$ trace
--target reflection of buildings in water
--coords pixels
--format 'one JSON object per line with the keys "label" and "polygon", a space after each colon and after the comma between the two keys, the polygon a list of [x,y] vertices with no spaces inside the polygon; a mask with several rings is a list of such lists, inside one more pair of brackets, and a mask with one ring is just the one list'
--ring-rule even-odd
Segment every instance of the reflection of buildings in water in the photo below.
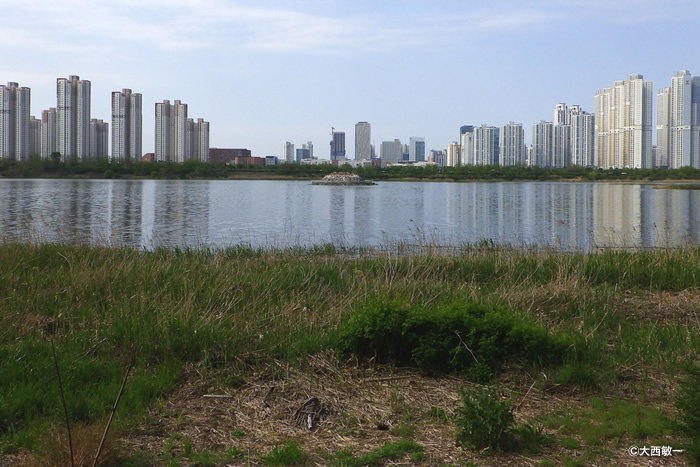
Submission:
{"label": "reflection of buildings in water", "polygon": [[347,240],[345,236],[345,228],[344,224],[345,216],[345,203],[346,187],[340,186],[329,186],[330,193],[329,202],[329,214],[330,218],[329,227],[329,241],[336,245],[343,245],[347,244]]}
{"label": "reflection of buildings in water", "polygon": [[613,247],[617,248],[641,246],[641,201],[641,191],[638,185],[631,186],[623,184],[607,183],[594,184],[594,224],[593,233],[594,247]]}
{"label": "reflection of buildings in water", "polygon": [[59,238],[63,236],[67,236],[66,240],[73,242],[103,245],[109,245],[109,235],[107,218],[108,208],[107,198],[108,193],[105,189],[107,182],[100,180],[68,180],[64,207],[59,210],[67,214],[63,218],[63,222],[58,231]]}
{"label": "reflection of buildings in water", "polygon": [[658,246],[674,247],[688,245],[696,245],[700,243],[700,196],[700,191],[692,190],[681,190],[649,187],[649,205],[653,207],[653,215],[651,219],[655,233],[654,244]]}
{"label": "reflection of buildings in water", "polygon": [[559,203],[555,210],[556,214],[552,219],[551,227],[555,235],[555,246],[559,246],[569,250],[579,250],[584,251],[589,249],[592,239],[592,231],[590,223],[593,218],[593,199],[592,186],[587,183],[558,183],[552,185],[555,191],[552,196]]}
{"label": "reflection of buildings in water", "polygon": [[117,245],[141,245],[143,181],[130,180],[115,180],[110,183],[109,189],[111,194],[111,203],[110,230],[112,242]]}
{"label": "reflection of buildings in water", "polygon": [[372,191],[375,187],[365,187],[360,186],[356,187],[347,187],[351,188],[348,193],[352,199],[353,215],[353,234],[352,243],[359,246],[376,246],[378,239],[374,238],[372,232],[375,218],[374,216]]}
{"label": "reflection of buildings in water", "polygon": [[209,207],[209,182],[203,181],[160,181],[156,186],[154,202],[155,206],[153,230],[153,238],[154,246],[181,246],[197,248],[208,243]]}

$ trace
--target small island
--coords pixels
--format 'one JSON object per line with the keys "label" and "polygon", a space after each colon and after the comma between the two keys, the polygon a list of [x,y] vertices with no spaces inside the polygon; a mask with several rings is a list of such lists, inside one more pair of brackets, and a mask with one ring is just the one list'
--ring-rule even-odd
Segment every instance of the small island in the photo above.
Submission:
{"label": "small island", "polygon": [[371,185],[376,185],[375,182],[364,179],[358,175],[347,172],[335,172],[337,173],[332,173],[325,176],[320,180],[314,181],[311,183],[314,185],[338,185],[342,186]]}

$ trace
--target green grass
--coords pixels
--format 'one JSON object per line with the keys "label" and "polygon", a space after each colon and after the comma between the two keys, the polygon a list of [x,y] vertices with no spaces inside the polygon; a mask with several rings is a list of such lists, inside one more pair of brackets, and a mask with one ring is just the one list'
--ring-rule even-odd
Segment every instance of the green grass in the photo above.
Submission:
{"label": "green grass", "polygon": [[[690,309],[673,319],[654,319],[653,308],[630,306],[629,298],[644,300],[665,294],[658,303],[679,292],[696,294],[700,284],[700,248],[631,252],[608,251],[596,254],[566,254],[502,247],[486,243],[444,253],[429,245],[413,254],[350,252],[326,246],[307,249],[263,250],[244,245],[219,250],[98,248],[57,244],[29,245],[0,243],[0,452],[40,448],[37,435],[63,419],[50,343],[55,342],[70,419],[76,422],[103,423],[116,396],[130,355],[135,352],[136,364],[119,407],[117,431],[181,382],[184,365],[194,365],[202,372],[226,369],[231,377],[221,382],[232,390],[246,381],[237,377],[244,368],[281,359],[302,366],[307,355],[334,347],[340,326],[354,318],[366,306],[379,300],[401,309],[423,310],[414,323],[427,326],[431,319],[472,303],[489,310],[501,310],[514,323],[527,323],[568,339],[567,357],[547,370],[549,383],[596,392],[616,382],[623,367],[652,366],[676,373],[683,361],[695,361],[700,354],[700,335]],[[657,433],[660,422],[645,419],[635,428],[635,418],[618,414],[626,423],[626,433]],[[526,359],[498,356],[493,362],[535,370]],[[602,430],[603,437],[619,437],[610,420],[585,429]],[[424,347],[417,356],[429,363],[431,350]],[[649,311],[648,320],[635,315],[638,310]],[[587,416],[603,418],[593,407]],[[623,410],[613,404],[605,412]],[[430,417],[443,419],[438,411]]]}

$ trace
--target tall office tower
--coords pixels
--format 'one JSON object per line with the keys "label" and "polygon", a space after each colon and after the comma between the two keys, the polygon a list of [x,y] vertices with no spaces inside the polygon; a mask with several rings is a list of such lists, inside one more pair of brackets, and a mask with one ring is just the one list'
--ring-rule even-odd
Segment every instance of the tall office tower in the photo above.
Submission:
{"label": "tall office tower", "polygon": [[50,158],[51,154],[57,151],[57,133],[56,128],[57,120],[57,113],[56,108],[50,108],[50,109],[42,111],[42,130],[41,153],[41,157],[45,159]]}
{"label": "tall office tower", "polygon": [[678,168],[684,166],[689,166],[700,169],[700,77],[693,77],[688,70],[682,70],[675,73],[670,90],[670,98],[669,117],[666,123],[669,129],[668,159],[670,168]]}
{"label": "tall office tower", "polygon": [[650,168],[652,164],[652,82],[643,80],[643,75],[630,75],[627,81],[617,81],[609,88],[598,90],[595,96],[595,153],[596,165],[603,168]]}
{"label": "tall office tower", "polygon": [[[461,155],[462,149],[460,143],[456,142],[451,142],[448,146],[446,150],[446,164],[449,166],[456,166],[463,165],[461,161]],[[469,133],[469,134],[473,136],[473,133]]]}
{"label": "tall office tower", "polygon": [[484,125],[481,126],[474,129],[474,165],[489,165],[498,164],[498,153],[499,137],[500,131],[495,127]]}
{"label": "tall office tower", "polygon": [[552,155],[551,166],[557,168],[564,168],[571,164],[571,126],[566,124],[560,124],[558,125],[553,125],[552,144]]}
{"label": "tall office tower", "polygon": [[540,167],[552,167],[552,156],[553,130],[554,126],[552,122],[547,122],[541,119],[541,121],[533,125],[532,148],[532,152],[529,164]]}
{"label": "tall office tower", "polygon": [[29,151],[30,157],[40,156],[41,152],[42,136],[42,124],[41,120],[31,116],[30,119],[30,132]]}
{"label": "tall office tower", "polygon": [[403,150],[402,152],[403,146],[398,138],[393,141],[385,141],[381,143],[380,154],[382,165],[391,164],[395,164],[401,162],[402,156]]}
{"label": "tall office tower", "polygon": [[294,154],[295,156],[294,144],[290,142],[287,141],[284,143],[282,157],[283,162],[290,163],[294,162]]}
{"label": "tall office tower", "polygon": [[135,161],[140,160],[142,155],[142,95],[138,93],[133,93],[131,89],[124,89],[120,92],[112,92],[112,148],[111,155],[114,160]]}
{"label": "tall office tower", "polygon": [[93,157],[99,158],[108,156],[108,133],[109,133],[108,129],[109,125],[102,120],[95,119],[91,119],[90,126],[90,138],[91,146],[89,154]]}
{"label": "tall office tower", "polygon": [[355,159],[358,160],[371,159],[371,125],[367,122],[358,122],[355,126]]}
{"label": "tall office tower", "polygon": [[210,123],[201,118],[199,118],[196,123],[196,136],[197,146],[195,149],[195,154],[192,156],[203,162],[209,162],[209,153],[210,145],[209,141],[210,135]]}
{"label": "tall office tower", "polygon": [[566,103],[560,103],[555,106],[554,113],[554,118],[553,123],[556,127],[556,125],[570,125],[570,112]]}
{"label": "tall office tower", "polygon": [[332,128],[332,138],[330,142],[330,157],[332,161],[344,161],[346,156],[345,143],[345,132],[337,132]]}
{"label": "tall office tower", "polygon": [[171,162],[171,110],[172,106],[168,100],[164,100],[164,103],[155,103],[155,142],[154,159],[158,162]]}
{"label": "tall office tower", "polygon": [[410,137],[409,142],[409,161],[414,162],[421,162],[425,161],[425,139],[422,137]]}
{"label": "tall office tower", "polygon": [[582,110],[579,105],[575,105],[570,108],[571,130],[571,163],[577,165],[584,167],[592,167],[594,164],[594,153],[595,137],[594,116]]}
{"label": "tall office tower", "polygon": [[0,159],[17,160],[27,160],[30,155],[30,122],[31,90],[27,87],[20,87],[18,83],[10,82],[5,86],[0,84]]}
{"label": "tall office tower", "polygon": [[671,98],[671,88],[660,88],[657,94],[657,120],[656,131],[657,138],[656,151],[653,163],[654,167],[665,168],[669,167],[670,142]]}
{"label": "tall office tower", "polygon": [[303,143],[302,146],[303,149],[308,149],[309,151],[309,158],[312,159],[314,158],[314,154],[313,145],[312,141],[308,141],[307,143]]}
{"label": "tall office tower", "polygon": [[524,130],[522,124],[511,122],[501,127],[499,144],[500,148],[500,164],[504,166],[512,166],[525,163],[526,157],[524,138]]}
{"label": "tall office tower", "polygon": [[447,150],[430,150],[429,156],[429,160],[437,164],[438,166],[443,167],[448,166],[447,155]]}
{"label": "tall office tower", "polygon": [[61,155],[64,161],[74,157],[80,160],[89,158],[91,146],[90,142],[91,100],[91,83],[87,80],[81,80],[78,76],[72,75],[68,78],[57,78],[57,150]]}

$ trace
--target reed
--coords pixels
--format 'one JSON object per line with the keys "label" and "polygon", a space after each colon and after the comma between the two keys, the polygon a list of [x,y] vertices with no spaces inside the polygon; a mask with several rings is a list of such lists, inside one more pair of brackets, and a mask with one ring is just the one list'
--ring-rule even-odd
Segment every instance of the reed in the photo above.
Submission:
{"label": "reed", "polygon": [[361,306],[376,299],[396,301],[428,311],[453,303],[480,302],[489,306],[503,306],[551,330],[568,335],[573,343],[572,357],[561,367],[563,384],[605,384],[630,365],[655,365],[673,373],[680,362],[699,358],[700,341],[696,309],[700,295],[700,248],[630,252],[560,253],[483,244],[447,251],[433,245],[423,245],[419,251],[404,255],[399,249],[383,251],[349,251],[328,247],[260,250],[245,245],[222,249],[156,249],[152,251],[53,244],[4,244],[0,245],[0,387],[0,451],[39,447],[47,424],[59,424],[61,416],[50,343],[53,339],[64,363],[61,371],[70,421],[86,424],[105,419],[120,387],[132,345],[136,353],[135,367],[119,407],[125,418],[114,423],[116,431],[129,424],[129,417],[137,417],[158,398],[182,382],[183,368],[216,369],[224,366],[245,369],[276,360],[303,363],[309,355],[331,348],[340,325]]}

